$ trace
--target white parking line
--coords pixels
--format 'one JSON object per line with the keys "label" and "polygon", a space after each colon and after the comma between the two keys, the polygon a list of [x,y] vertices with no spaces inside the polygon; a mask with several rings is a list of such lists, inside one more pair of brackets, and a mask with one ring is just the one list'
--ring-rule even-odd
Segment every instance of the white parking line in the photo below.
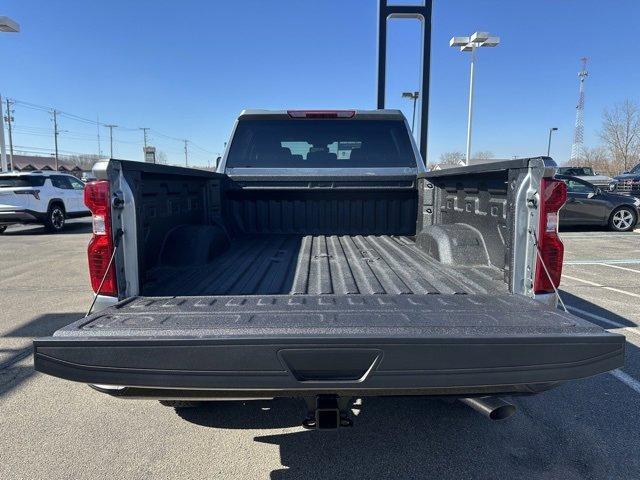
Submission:
{"label": "white parking line", "polygon": [[600,263],[596,265],[600,265],[608,267],[618,269],[632,272],[636,273],[640,273],[640,270],[623,267],[616,265],[608,264],[604,263]]}
{"label": "white parking line", "polygon": [[640,393],[640,382],[624,372],[618,369],[608,372],[622,382],[638,393]]}
{"label": "white parking line", "polygon": [[590,312],[571,306],[567,306],[567,309],[572,312],[592,318],[592,319],[607,323],[616,328],[627,328],[627,326],[615,321],[599,315],[594,314]]}
{"label": "white parking line", "polygon": [[640,294],[629,292],[612,287],[604,286],[597,283],[563,274],[562,277],[580,282],[593,286],[598,287],[626,295],[637,298],[640,298]]}
{"label": "white parking line", "polygon": [[617,233],[613,232],[607,233],[597,232],[592,235],[586,234],[584,232],[580,232],[573,235],[567,232],[564,233],[560,232],[560,238],[581,239],[595,239],[617,237],[632,237],[636,235],[640,234],[640,229],[632,232],[623,232]]}
{"label": "white parking line", "polygon": [[601,260],[596,259],[594,260],[582,260],[566,261],[562,263],[565,265],[584,265],[605,264],[609,265],[620,264],[640,264],[640,259],[615,259],[609,260],[605,259]]}

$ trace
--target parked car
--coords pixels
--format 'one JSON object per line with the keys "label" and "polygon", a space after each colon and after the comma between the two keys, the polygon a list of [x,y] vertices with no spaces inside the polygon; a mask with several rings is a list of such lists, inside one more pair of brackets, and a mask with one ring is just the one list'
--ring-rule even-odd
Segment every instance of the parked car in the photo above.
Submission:
{"label": "parked car", "polygon": [[640,199],[604,190],[578,177],[566,175],[556,175],[557,179],[564,181],[567,185],[567,200],[559,213],[560,226],[594,225],[607,226],[616,231],[629,231],[634,229],[640,216]]}
{"label": "parked car", "polygon": [[615,189],[616,180],[611,177],[597,173],[590,167],[559,167],[557,170],[557,174],[562,175],[567,175],[577,177],[593,184],[594,185],[604,189],[611,190]]}
{"label": "parked car", "polygon": [[555,164],[547,157],[510,160],[427,172],[404,115],[396,110],[354,111],[250,111],[241,113],[217,172],[114,159],[96,164],[94,171],[99,180],[88,185],[84,196],[94,215],[94,234],[89,246],[89,269],[99,311],[35,342],[35,370],[66,379],[91,384],[97,390],[121,398],[148,398],[183,407],[196,400],[295,397],[306,401],[305,427],[323,429],[349,425],[351,398],[385,395],[453,395],[492,418],[503,418],[515,409],[494,395],[534,394],[571,380],[613,370],[623,364],[625,338],[556,308],[554,291],[560,280],[564,247],[556,232],[558,210],[565,201],[566,185],[553,178]]}
{"label": "parked car", "polygon": [[629,171],[615,177],[614,178],[617,182],[615,191],[618,193],[638,197],[640,197],[640,164],[638,164]]}
{"label": "parked car", "polygon": [[72,175],[55,172],[32,171],[28,172],[0,174],[0,234],[4,232],[9,225],[38,223],[43,224],[48,231],[59,232],[64,228],[66,219],[87,216],[92,214],[83,202],[83,192],[85,184]]}

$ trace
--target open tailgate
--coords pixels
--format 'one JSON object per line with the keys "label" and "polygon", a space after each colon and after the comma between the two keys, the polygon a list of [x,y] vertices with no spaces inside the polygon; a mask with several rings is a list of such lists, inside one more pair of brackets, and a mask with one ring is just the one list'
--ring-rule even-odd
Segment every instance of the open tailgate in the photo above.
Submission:
{"label": "open tailgate", "polygon": [[526,391],[531,385],[560,382],[609,371],[623,365],[625,338],[580,319],[520,295],[443,295],[299,296],[135,297],[80,320],[56,332],[53,337],[34,340],[35,370],[74,381],[96,384],[162,388],[202,389],[264,393],[333,391],[388,394],[406,392],[441,394]]}

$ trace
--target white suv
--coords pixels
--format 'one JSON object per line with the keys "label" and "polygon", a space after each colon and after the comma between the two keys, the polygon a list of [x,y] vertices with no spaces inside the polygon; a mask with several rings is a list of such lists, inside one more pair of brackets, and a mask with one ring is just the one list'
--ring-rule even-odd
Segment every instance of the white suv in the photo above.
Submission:
{"label": "white suv", "polygon": [[85,216],[89,216],[90,212],[84,204],[83,197],[84,183],[73,176],[57,172],[34,171],[30,172],[0,174],[0,233],[4,232],[9,225],[14,224],[39,223],[44,225],[46,229],[52,232],[57,232],[63,229],[66,219]]}

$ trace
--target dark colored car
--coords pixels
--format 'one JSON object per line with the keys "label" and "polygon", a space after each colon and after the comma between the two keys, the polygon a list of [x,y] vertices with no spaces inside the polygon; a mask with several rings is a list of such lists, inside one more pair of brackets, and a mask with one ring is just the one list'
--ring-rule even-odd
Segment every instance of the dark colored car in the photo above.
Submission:
{"label": "dark colored car", "polygon": [[628,171],[613,178],[617,181],[615,190],[617,193],[639,197],[640,197],[640,163]]}
{"label": "dark colored car", "polygon": [[640,199],[631,196],[605,191],[586,181],[575,176],[563,175],[556,175],[556,178],[566,182],[568,189],[566,202],[559,212],[561,226],[594,225],[608,226],[614,231],[629,231],[634,229],[640,216]]}
{"label": "dark colored car", "polygon": [[611,177],[597,173],[590,167],[558,167],[556,174],[563,175],[574,176],[589,182],[598,187],[608,190],[613,190],[617,182]]}

